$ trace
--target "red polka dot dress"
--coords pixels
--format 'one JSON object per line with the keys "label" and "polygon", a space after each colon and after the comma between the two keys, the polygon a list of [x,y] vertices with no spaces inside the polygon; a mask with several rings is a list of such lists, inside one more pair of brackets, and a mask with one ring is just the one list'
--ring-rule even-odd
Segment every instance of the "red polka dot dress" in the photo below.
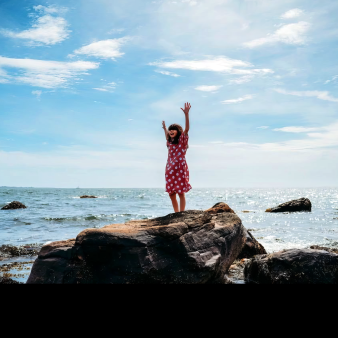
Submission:
{"label": "red polka dot dress", "polygon": [[179,144],[173,144],[167,141],[168,153],[168,161],[167,161],[165,177],[166,181],[166,190],[169,194],[176,193],[180,194],[182,193],[186,193],[192,189],[191,185],[189,183],[189,171],[185,156],[188,148],[188,143],[189,137],[186,133],[182,133],[179,139]]}

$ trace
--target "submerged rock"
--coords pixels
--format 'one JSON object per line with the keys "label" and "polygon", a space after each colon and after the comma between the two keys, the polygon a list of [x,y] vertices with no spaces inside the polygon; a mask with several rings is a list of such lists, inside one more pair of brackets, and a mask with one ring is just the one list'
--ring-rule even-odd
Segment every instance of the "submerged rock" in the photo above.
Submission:
{"label": "submerged rock", "polygon": [[84,196],[80,196],[81,199],[94,199],[99,198],[95,196],[91,196],[85,195]]}
{"label": "submerged rock", "polygon": [[306,198],[301,198],[301,199],[289,201],[278,206],[270,209],[267,209],[266,212],[276,213],[281,212],[296,212],[307,211],[311,212],[312,208],[312,205],[310,200]]}
{"label": "submerged rock", "polygon": [[111,284],[186,284],[229,283],[225,274],[238,256],[241,251],[246,239],[245,230],[239,217],[233,213],[227,212],[213,214],[201,211],[186,211],[150,220],[138,221],[131,221],[124,224],[116,224],[107,226],[101,229],[88,229],[79,234],[76,239],[48,244],[41,249],[38,258],[35,262],[27,284],[82,284],[86,283]]}
{"label": "submerged rock", "polygon": [[14,201],[10,203],[2,208],[1,210],[9,210],[22,209],[26,209],[27,207],[23,204],[17,201]]}
{"label": "submerged rock", "polygon": [[267,253],[265,249],[254,237],[248,230],[245,230],[246,236],[246,241],[240,254],[237,259],[253,258],[256,255],[268,254]]}
{"label": "submerged rock", "polygon": [[265,255],[257,256],[248,262],[244,269],[245,281],[250,284],[338,284],[338,255],[327,251],[306,249],[293,249],[286,250],[269,255]]}
{"label": "submerged rock", "polygon": [[227,213],[231,213],[235,214],[235,212],[226,204],[222,202],[221,202],[219,203],[218,203],[211,208],[205,211],[211,214]]}
{"label": "submerged rock", "polygon": [[7,258],[11,257],[28,256],[32,256],[37,255],[41,248],[41,245],[36,244],[32,244],[32,245],[19,246],[5,245],[0,246],[0,257],[4,257]]}

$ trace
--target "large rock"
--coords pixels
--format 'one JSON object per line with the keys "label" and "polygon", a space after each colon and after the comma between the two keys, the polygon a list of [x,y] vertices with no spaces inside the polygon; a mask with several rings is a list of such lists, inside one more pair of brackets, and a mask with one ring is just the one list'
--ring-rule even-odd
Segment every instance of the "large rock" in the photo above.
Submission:
{"label": "large rock", "polygon": [[257,256],[248,262],[244,270],[245,279],[246,283],[253,284],[338,284],[338,255],[327,251],[306,249],[291,249],[268,255]]}
{"label": "large rock", "polygon": [[80,196],[81,199],[94,199],[99,198],[95,196],[91,196],[85,195],[84,196]]}
{"label": "large rock", "polygon": [[237,259],[251,258],[257,255],[267,254],[266,250],[265,249],[254,237],[248,230],[245,230],[246,240],[242,250]]}
{"label": "large rock", "polygon": [[284,203],[276,207],[269,209],[266,210],[266,212],[276,213],[283,212],[296,212],[307,211],[311,212],[312,208],[312,205],[310,200],[306,198],[302,198],[297,200],[293,200],[289,202]]}
{"label": "large rock", "polygon": [[27,207],[23,204],[17,201],[14,201],[10,203],[2,208],[1,210],[9,210],[22,209],[26,209]]}
{"label": "large rock", "polygon": [[246,233],[241,221],[237,215],[230,213],[221,213],[213,215],[202,211],[186,211],[151,220],[135,221],[107,226],[101,229],[88,229],[79,234],[76,239],[48,244],[41,249],[38,258],[35,262],[27,284],[44,284],[48,283],[71,284],[96,283],[127,284],[155,283],[168,284],[186,284],[227,283],[225,274],[241,251],[246,239]]}

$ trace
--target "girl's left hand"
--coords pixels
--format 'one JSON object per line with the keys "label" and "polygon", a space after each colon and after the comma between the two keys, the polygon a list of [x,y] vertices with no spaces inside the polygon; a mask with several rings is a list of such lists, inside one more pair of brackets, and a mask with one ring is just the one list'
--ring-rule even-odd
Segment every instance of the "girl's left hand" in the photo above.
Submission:
{"label": "girl's left hand", "polygon": [[191,104],[189,103],[185,103],[185,108],[183,109],[182,107],[181,109],[184,113],[185,115],[189,114],[189,112],[191,108]]}

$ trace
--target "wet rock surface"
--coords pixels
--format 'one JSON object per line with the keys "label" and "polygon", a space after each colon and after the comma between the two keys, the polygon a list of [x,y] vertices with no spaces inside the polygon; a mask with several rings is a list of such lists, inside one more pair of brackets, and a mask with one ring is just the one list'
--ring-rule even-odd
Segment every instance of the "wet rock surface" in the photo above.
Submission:
{"label": "wet rock surface", "polygon": [[231,212],[212,213],[200,211],[187,211],[149,220],[139,221],[131,221],[124,224],[118,224],[110,225],[100,229],[88,229],[79,234],[76,239],[48,244],[42,248],[33,266],[32,271],[27,284],[82,284],[86,283],[111,284],[142,284],[146,283],[161,284],[183,284],[230,283],[225,275],[231,265],[239,255],[246,240],[246,232],[239,217]]}
{"label": "wet rock surface", "polygon": [[0,285],[16,285],[23,284],[25,283],[21,283],[11,279],[12,278],[2,277],[0,275]]}
{"label": "wet rock surface", "polygon": [[269,255],[256,256],[247,263],[244,270],[245,280],[247,284],[338,284],[338,255],[333,253],[321,250],[305,249],[293,249],[286,250]]}
{"label": "wet rock surface", "polygon": [[32,245],[16,246],[8,245],[4,245],[0,246],[0,260],[9,258],[13,257],[26,256],[36,256],[40,250],[41,249],[41,245],[35,244],[30,244]]}
{"label": "wet rock surface", "polygon": [[22,209],[26,209],[27,207],[23,204],[17,201],[13,201],[15,202],[12,202],[2,208],[1,210],[11,210]]}
{"label": "wet rock surface", "polygon": [[265,249],[254,237],[249,230],[245,230],[246,240],[242,250],[240,254],[237,259],[242,259],[247,258],[245,259],[251,258],[257,255],[267,254],[266,250]]}
{"label": "wet rock surface", "polygon": [[338,254],[338,249],[325,247],[314,245],[315,246],[311,246],[310,249],[317,250],[322,250],[332,253]]}
{"label": "wet rock surface", "polygon": [[80,196],[81,199],[94,199],[99,198],[95,196],[91,196],[85,195],[84,196]]}
{"label": "wet rock surface", "polygon": [[302,199],[293,200],[279,205],[279,206],[272,208],[266,210],[266,212],[276,213],[285,212],[297,212],[306,211],[311,212],[312,208],[312,205],[310,200],[306,198],[300,198]]}

